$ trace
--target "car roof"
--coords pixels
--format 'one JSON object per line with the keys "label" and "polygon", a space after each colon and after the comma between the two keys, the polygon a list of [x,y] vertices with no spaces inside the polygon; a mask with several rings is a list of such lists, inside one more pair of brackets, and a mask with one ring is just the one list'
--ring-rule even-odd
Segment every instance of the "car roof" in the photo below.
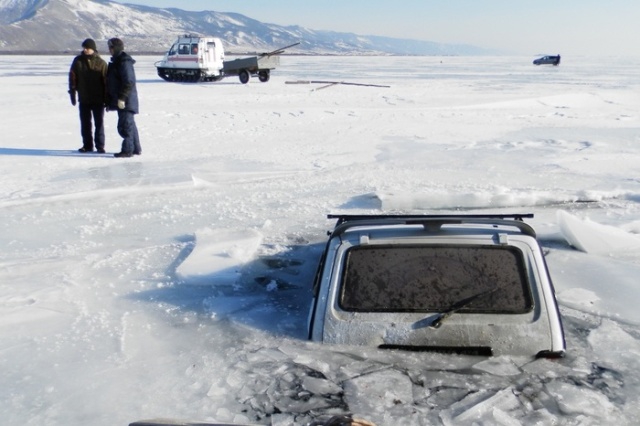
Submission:
{"label": "car roof", "polygon": [[333,215],[329,214],[328,219],[338,219],[334,229],[331,233],[331,238],[339,236],[351,230],[376,229],[384,228],[388,229],[421,226],[425,229],[434,232],[441,230],[443,226],[450,225],[470,230],[486,232],[488,230],[523,234],[536,238],[535,230],[523,221],[524,218],[533,218],[533,214],[520,214],[444,215]]}

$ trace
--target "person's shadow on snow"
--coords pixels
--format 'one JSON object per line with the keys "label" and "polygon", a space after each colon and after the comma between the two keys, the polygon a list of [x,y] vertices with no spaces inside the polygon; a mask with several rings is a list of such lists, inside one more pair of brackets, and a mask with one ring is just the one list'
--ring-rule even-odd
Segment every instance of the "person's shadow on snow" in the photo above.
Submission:
{"label": "person's shadow on snow", "polygon": [[36,149],[12,148],[0,148],[0,155],[13,156],[50,156],[71,157],[96,158],[113,157],[113,153],[107,153],[101,154],[96,152],[90,153],[82,153],[75,150],[58,150]]}

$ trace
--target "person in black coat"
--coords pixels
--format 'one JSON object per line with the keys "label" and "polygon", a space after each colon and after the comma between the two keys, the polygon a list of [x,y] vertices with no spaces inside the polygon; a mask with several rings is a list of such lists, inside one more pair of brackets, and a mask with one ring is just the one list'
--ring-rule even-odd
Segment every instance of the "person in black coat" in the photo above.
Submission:
{"label": "person in black coat", "polygon": [[141,148],[138,131],[134,117],[139,111],[138,97],[134,67],[136,61],[124,51],[124,42],[117,38],[110,38],[108,42],[108,47],[112,57],[107,69],[107,102],[106,106],[108,111],[114,110],[118,112],[118,121],[117,128],[119,135],[123,138],[121,151],[113,155],[118,158],[126,158],[135,155],[141,155]]}
{"label": "person in black coat", "polygon": [[[79,111],[83,146],[78,151],[84,153],[93,152],[95,143],[95,147],[99,153],[105,153],[105,135],[103,122],[106,91],[106,85],[107,63],[98,55],[96,44],[93,39],[88,38],[82,43],[83,51],[73,59],[69,73],[69,89],[70,101],[74,107],[79,99]],[[92,115],[96,131],[92,133]]]}

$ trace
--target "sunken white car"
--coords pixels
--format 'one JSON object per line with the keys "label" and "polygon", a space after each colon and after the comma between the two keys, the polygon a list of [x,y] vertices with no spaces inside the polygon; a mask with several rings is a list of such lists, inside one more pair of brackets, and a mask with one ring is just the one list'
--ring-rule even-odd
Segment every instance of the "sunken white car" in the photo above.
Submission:
{"label": "sunken white car", "polygon": [[564,332],[550,275],[534,229],[523,220],[534,215],[471,215],[449,216],[377,215],[373,216],[329,215],[338,221],[331,233],[321,260],[314,285],[308,328],[310,340],[345,345],[364,345],[382,348],[447,352],[490,356],[503,355],[542,357],[562,357],[565,352]]}

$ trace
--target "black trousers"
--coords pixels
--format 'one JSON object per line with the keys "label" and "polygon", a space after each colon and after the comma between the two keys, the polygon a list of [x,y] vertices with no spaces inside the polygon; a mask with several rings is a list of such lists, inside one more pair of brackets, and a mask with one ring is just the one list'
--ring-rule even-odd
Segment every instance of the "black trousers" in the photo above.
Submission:
{"label": "black trousers", "polygon": [[[93,150],[95,144],[95,149],[104,149],[105,145],[104,118],[104,107],[102,104],[98,105],[92,105],[81,103],[79,105],[79,110],[81,125],[81,132],[83,143],[83,147],[87,150]],[[92,116],[95,127],[95,132],[92,123]]]}

